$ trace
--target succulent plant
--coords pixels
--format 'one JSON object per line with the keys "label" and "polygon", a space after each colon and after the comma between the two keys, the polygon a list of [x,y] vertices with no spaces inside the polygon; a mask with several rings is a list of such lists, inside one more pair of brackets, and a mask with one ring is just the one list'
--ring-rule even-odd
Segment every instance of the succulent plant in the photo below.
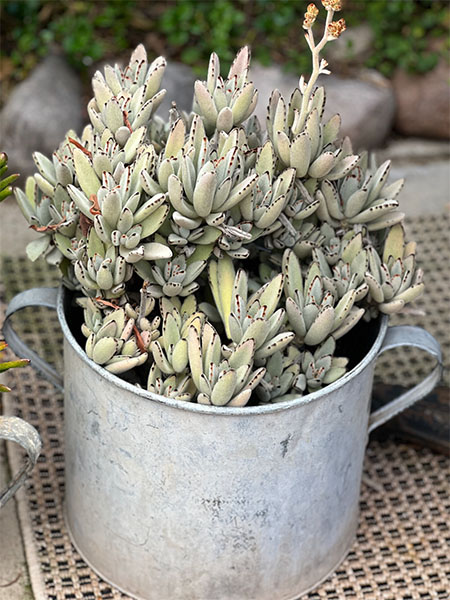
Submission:
{"label": "succulent plant", "polygon": [[307,350],[303,354],[301,366],[302,374],[297,378],[296,389],[301,390],[307,387],[308,391],[313,392],[328,384],[331,384],[345,374],[348,358],[338,357],[334,357],[335,347],[335,341],[333,337],[329,337],[325,342],[315,349],[314,353]]}
{"label": "succulent plant", "polygon": [[348,332],[359,320],[364,315],[364,309],[354,306],[357,293],[353,288],[345,292],[338,301],[339,296],[326,289],[319,263],[311,262],[305,277],[303,277],[300,263],[294,252],[286,249],[283,259],[283,269],[285,276],[286,311],[290,325],[294,330],[300,342],[309,346],[316,346],[326,340],[331,333],[336,339]]}
{"label": "succulent plant", "polygon": [[82,326],[82,331],[87,339],[85,348],[87,356],[98,364],[103,366],[109,371],[116,374],[122,373],[143,364],[149,357],[140,343],[134,319],[129,317],[124,308],[116,307],[110,303],[108,304],[112,309],[105,315],[92,298],[81,300],[84,310],[85,321]]}
{"label": "succulent plant", "polygon": [[424,284],[422,280],[423,274],[421,269],[416,269],[415,255],[416,247],[415,241],[405,244],[403,227],[400,223],[390,229],[385,241],[383,253],[381,258],[373,247],[369,247],[367,251],[369,256],[369,268],[365,275],[372,299],[376,302],[379,310],[384,313],[391,314],[401,311],[406,303],[413,301],[423,292]]}
{"label": "succulent plant", "polygon": [[318,210],[320,218],[336,226],[365,225],[368,231],[379,231],[400,222],[403,218],[404,214],[396,210],[399,205],[396,199],[404,184],[402,179],[388,185],[386,183],[390,168],[390,160],[384,163],[372,173],[367,169],[363,167],[363,160],[359,165],[341,180],[337,186],[332,184],[328,177],[323,181],[316,195],[320,203]]}
{"label": "succulent plant", "polygon": [[[11,361],[6,361],[0,360],[0,373],[4,372],[12,368],[20,368],[26,366],[30,363],[29,359],[20,359]],[[1,383],[0,384],[0,393],[7,392],[11,391],[11,388]],[[4,341],[0,341],[0,359],[2,354],[8,345]]]}
{"label": "succulent plant", "polygon": [[247,404],[250,398],[252,390],[258,385],[265,373],[265,369],[261,367],[253,371],[253,360],[255,345],[254,339],[249,339],[237,346],[223,358],[219,335],[207,320],[203,325],[198,317],[189,327],[187,340],[189,364],[194,384],[198,392],[197,401],[202,404],[211,404],[217,406],[243,406]]}
{"label": "succulent plant", "polygon": [[259,385],[256,389],[256,393],[262,403],[272,403],[283,399],[286,394],[293,389],[298,390],[302,393],[305,389],[304,378],[300,373],[302,354],[298,348],[291,346],[282,351],[277,351],[269,358],[266,364],[266,372]]}
{"label": "succulent plant", "polygon": [[[312,29],[319,10],[313,3],[307,7],[303,26],[312,57],[312,72],[308,81],[303,76],[287,102],[276,89],[269,100],[265,133],[253,113],[258,93],[249,78],[250,50],[241,48],[226,77],[221,75],[218,55],[211,55],[206,80],[194,83],[192,112],[180,112],[174,104],[165,118],[155,114],[166,92],[160,89],[165,63],[161,57],[149,64],[143,45],[134,50],[127,68],[107,67],[93,76],[94,96],[88,105],[90,123],[79,135],[70,130],[50,159],[37,152],[33,154],[38,171],[15,196],[25,217],[40,236],[26,248],[32,261],[41,256],[61,268],[64,283],[73,289],[83,310],[87,357],[114,374],[123,375],[151,392],[177,400],[238,407],[257,402],[268,403],[314,391],[344,375],[348,359],[336,355],[336,341],[350,331],[361,318],[396,312],[423,292],[422,272],[416,268],[414,243],[405,241],[397,197],[404,182],[388,182],[389,162],[377,167],[365,153],[355,155],[349,138],[340,138],[340,118],[337,114],[324,123],[325,89],[316,85],[318,76],[330,73],[320,51],[346,29],[344,19],[333,21],[334,13],[341,9],[339,0],[321,0],[327,12],[323,36],[316,41]],[[11,177],[0,183],[0,197],[10,190]],[[0,177],[4,171],[4,157],[0,157]]]}
{"label": "succulent plant", "polygon": [[13,174],[6,177],[6,173],[8,168],[8,158],[6,153],[0,151],[0,203],[12,194],[12,184],[16,181],[19,176],[18,174]]}
{"label": "succulent plant", "polygon": [[250,61],[250,50],[246,47],[240,50],[233,63],[225,80],[220,75],[220,64],[218,56],[214,53],[210,57],[207,80],[203,82],[198,80],[195,84],[194,111],[202,117],[206,130],[209,135],[215,132],[225,131],[227,133],[244,122],[251,114],[256,106],[258,94],[253,85],[247,78]]}

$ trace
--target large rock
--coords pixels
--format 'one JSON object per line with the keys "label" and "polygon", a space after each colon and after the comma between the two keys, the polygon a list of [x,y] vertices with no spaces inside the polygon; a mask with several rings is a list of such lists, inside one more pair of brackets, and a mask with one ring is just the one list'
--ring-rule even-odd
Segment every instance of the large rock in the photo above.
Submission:
{"label": "large rock", "polygon": [[[351,139],[355,150],[366,148],[370,149],[381,146],[390,133],[395,113],[395,98],[390,84],[382,77],[377,74],[369,73],[364,73],[361,79],[344,79],[333,75],[322,77],[320,84],[325,86],[327,98],[325,113],[325,118],[337,113],[341,114],[342,122],[341,132],[343,136],[348,135]],[[254,64],[251,69],[250,77],[259,91],[258,105],[255,112],[263,125],[266,121],[267,107],[271,91],[275,88],[279,89],[287,101],[293,89],[298,86],[298,78],[285,73],[277,66],[264,67],[258,64]]]}
{"label": "large rock", "polygon": [[20,172],[22,184],[26,176],[36,172],[31,152],[38,151],[49,155],[58,147],[68,129],[73,129],[80,133],[82,125],[81,83],[76,75],[61,56],[50,55],[32,72],[30,76],[16,87],[9,98],[0,115],[0,127],[1,149],[7,152],[9,159],[9,172]]}
{"label": "large rock", "polygon": [[184,64],[172,62],[168,62],[161,85],[161,88],[168,90],[164,99],[158,110],[158,114],[166,120],[168,111],[172,107],[172,102],[176,102],[177,108],[189,112],[192,108],[194,89],[194,83],[197,78],[191,68]]}
{"label": "large rock", "polygon": [[349,65],[362,65],[371,53],[374,41],[374,35],[373,30],[369,24],[361,24],[350,28],[340,37],[328,45],[326,49],[326,59],[334,70],[337,64],[341,65],[348,70]]}
{"label": "large rock", "polygon": [[427,73],[418,75],[411,75],[399,70],[394,75],[393,84],[397,102],[397,110],[395,122],[395,127],[398,132],[407,135],[422,136],[443,139],[450,139],[450,90],[448,65],[444,59],[435,69]]}
{"label": "large rock", "polygon": [[375,72],[366,72],[361,75],[362,79],[344,79],[333,76],[322,78],[321,84],[325,86],[327,100],[324,118],[330,117],[336,113],[340,114],[342,121],[341,133],[345,136],[349,136],[352,141],[354,150],[379,148],[383,144],[391,132],[395,114],[395,97],[390,83],[383,77]]}

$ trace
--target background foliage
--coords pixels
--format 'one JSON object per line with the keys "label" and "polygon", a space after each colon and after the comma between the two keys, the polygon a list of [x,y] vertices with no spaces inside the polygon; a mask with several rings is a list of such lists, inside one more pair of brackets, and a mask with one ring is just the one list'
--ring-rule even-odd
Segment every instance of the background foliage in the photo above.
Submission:
{"label": "background foliage", "polygon": [[[182,61],[202,72],[210,53],[214,48],[226,67],[240,46],[251,43],[254,56],[265,65],[274,61],[298,73],[308,71],[310,59],[302,43],[302,18],[307,2],[296,0],[176,0],[169,2],[137,0],[4,0],[0,3],[3,26],[1,53],[1,78],[6,87],[19,80],[55,45],[62,49],[71,63],[82,71],[97,61],[113,57],[143,41],[149,51]],[[450,5],[447,0],[348,0],[344,3],[345,17],[350,26],[366,22],[374,32],[374,44],[365,63],[389,77],[397,66],[410,72],[424,72],[433,68],[449,46],[436,41],[448,39]]]}

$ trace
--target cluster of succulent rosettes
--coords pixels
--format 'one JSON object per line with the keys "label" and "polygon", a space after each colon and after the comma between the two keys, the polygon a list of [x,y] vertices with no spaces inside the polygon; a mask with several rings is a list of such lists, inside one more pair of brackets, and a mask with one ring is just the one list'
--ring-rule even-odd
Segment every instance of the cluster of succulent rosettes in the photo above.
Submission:
{"label": "cluster of succulent rosettes", "polygon": [[402,189],[404,181],[401,179],[388,185],[387,181],[390,169],[390,161],[386,161],[377,170],[374,166],[367,168],[367,156],[363,155],[358,165],[335,185],[327,178],[323,181],[317,191],[315,196],[319,201],[319,206],[316,213],[319,218],[335,227],[350,227],[354,225],[364,225],[370,233],[385,229],[396,224],[404,218],[404,214],[397,210],[399,204],[396,198]]}
{"label": "cluster of succulent rosettes", "polygon": [[224,258],[216,262],[211,262],[209,269],[209,281],[215,304],[223,324],[226,335],[233,344],[241,344],[250,339],[254,341],[254,359],[258,365],[264,364],[265,360],[275,352],[285,347],[293,340],[294,336],[292,332],[284,330],[285,314],[284,310],[278,307],[281,298],[283,287],[283,275],[280,274],[257,289],[252,295],[248,297],[249,285],[247,273],[241,268],[236,274],[232,261],[228,258]]}
{"label": "cluster of succulent rosettes", "polygon": [[154,361],[149,374],[147,390],[157,393],[163,393],[174,399],[189,401],[195,399],[198,403],[219,406],[243,406],[249,401],[252,389],[258,384],[265,371],[263,368],[253,370],[252,366],[254,357],[254,339],[231,348],[222,346],[219,334],[207,319],[205,314],[198,310],[194,296],[188,296],[182,303],[164,298],[160,299],[160,309],[163,316],[162,333],[161,338],[151,343],[151,349]]}
{"label": "cluster of succulent rosettes", "polygon": [[84,322],[81,329],[87,339],[85,347],[87,356],[96,363],[103,366],[112,373],[119,374],[142,364],[147,360],[148,354],[140,349],[135,334],[135,321],[127,316],[125,309],[116,307],[105,315],[91,298],[84,298],[79,300],[84,307]]}
{"label": "cluster of succulent rosettes", "polygon": [[367,295],[368,286],[364,279],[368,266],[368,254],[363,241],[362,232],[349,231],[341,238],[333,238],[328,245],[313,249],[312,253],[313,261],[319,265],[325,289],[333,294],[337,301],[350,291],[354,289],[354,302],[359,302]]}
{"label": "cluster of succulent rosettes", "polygon": [[261,380],[265,373],[265,368],[253,368],[253,362],[255,342],[252,338],[230,349],[222,349],[219,335],[212,325],[207,321],[202,324],[198,317],[189,327],[187,340],[189,364],[193,382],[198,392],[197,397],[197,403],[219,406],[232,406],[239,407],[244,406],[249,402],[252,391]]}
{"label": "cluster of succulent rosettes", "polygon": [[290,392],[299,392],[302,394],[306,386],[304,385],[305,375],[300,373],[302,354],[300,350],[293,346],[289,346],[283,351],[278,351],[271,355],[266,363],[266,373],[255,391],[261,404],[274,403],[282,399]]}
{"label": "cluster of succulent rosettes", "polygon": [[250,63],[250,53],[248,47],[244,47],[238,53],[225,80],[220,75],[220,64],[218,56],[213,52],[210,59],[206,81],[196,81],[195,86],[193,111],[202,116],[208,136],[222,131],[227,133],[244,122],[252,113],[256,105],[258,94],[253,85],[248,79],[248,71]]}
{"label": "cluster of succulent rosettes", "polygon": [[295,89],[290,98],[288,106],[278,90],[273,91],[270,100],[267,121],[267,132],[278,158],[284,167],[290,167],[295,169],[297,178],[308,178],[307,189],[313,191],[318,181],[326,178],[330,181],[341,179],[355,167],[359,160],[359,156],[352,154],[352,147],[347,143],[335,144],[339,134],[340,124],[340,117],[336,115],[330,118],[326,124],[321,123],[321,117],[324,109],[325,95],[324,88],[316,88],[305,108],[304,97],[299,88]]}
{"label": "cluster of succulent rosettes", "polygon": [[157,260],[150,266],[148,262],[136,267],[137,272],[146,280],[150,282],[149,290],[155,298],[180,296],[185,297],[197,291],[199,287],[197,279],[206,266],[206,260],[190,261],[188,265],[185,256],[181,254],[169,260]]}
{"label": "cluster of succulent rosettes", "polygon": [[129,65],[123,70],[117,65],[113,68],[109,65],[105,67],[104,76],[97,70],[92,81],[94,97],[88,104],[88,110],[91,121],[96,133],[103,135],[106,129],[112,133],[117,143],[127,151],[127,146],[135,145],[139,146],[146,134],[145,128],[148,127],[152,116],[164,98],[166,90],[159,90],[166,64],[165,58],[160,57],[154,60],[149,66],[145,50],[141,44],[132,55]]}
{"label": "cluster of succulent rosettes", "polygon": [[[68,132],[64,141],[54,153],[51,160],[39,153],[33,154],[39,173],[27,181],[25,192],[16,189],[17,200],[31,227],[44,235],[27,247],[28,256],[33,260],[44,254],[51,263],[56,264],[73,261],[72,246],[77,247],[95,222],[97,232],[104,242],[119,247],[122,255],[132,254],[129,263],[149,254],[147,247],[142,250],[139,240],[147,238],[162,224],[157,221],[164,212],[163,222],[169,210],[168,204],[155,206],[151,197],[147,196],[141,174],[155,159],[155,140],[150,140],[153,113],[164,97],[165,91],[158,92],[165,64],[164,58],[158,59],[148,67],[145,49],[140,45],[133,54],[127,69],[105,67],[105,77],[98,71],[93,78],[94,97],[87,107],[92,124],[85,127],[80,138],[72,131]],[[151,219],[153,226],[145,218],[158,208],[162,208]],[[152,200],[151,206],[144,205],[146,200]],[[103,200],[107,201],[103,212]],[[120,195],[120,210],[117,199]],[[164,257],[171,255],[167,250]]]}
{"label": "cluster of succulent rosettes", "polygon": [[195,296],[191,295],[186,298],[182,304],[175,302],[163,297],[160,301],[160,307],[162,318],[162,332],[160,338],[152,342],[151,347],[151,351],[156,365],[163,374],[168,375],[181,374],[187,369],[188,363],[188,346],[187,339],[189,328],[197,318],[201,325],[205,319],[205,315],[201,312],[197,310],[197,304]]}
{"label": "cluster of succulent rosettes", "polygon": [[[318,346],[332,334],[335,340],[347,333],[360,319],[364,313],[364,309],[355,306],[357,292],[355,288],[348,289],[340,298],[338,294],[334,295],[326,286],[325,278],[321,271],[320,264],[316,262],[311,263],[305,275],[303,275],[300,262],[293,251],[287,249],[283,256],[283,271],[285,278],[286,311],[290,326],[294,331],[300,343],[310,346]],[[329,288],[333,285],[332,279]]]}
{"label": "cluster of succulent rosettes", "polygon": [[277,89],[270,95],[265,132],[253,114],[258,94],[249,78],[250,51],[245,47],[238,54],[227,76],[221,76],[218,56],[211,55],[206,81],[196,81],[191,112],[179,112],[175,105],[162,118],[154,114],[166,91],[159,90],[166,61],[161,57],[150,63],[142,46],[135,50],[127,67],[107,67],[93,77],[94,98],[87,105],[90,122],[79,136],[71,130],[50,159],[35,152],[37,172],[15,196],[30,226],[42,235],[26,248],[33,261],[42,256],[62,269],[65,284],[79,290],[85,320],[86,352],[91,359],[117,375],[132,371],[126,376],[152,392],[178,400],[221,406],[243,406],[251,402],[278,402],[284,398],[317,390],[344,375],[347,359],[335,356],[337,340],[349,332],[361,319],[399,311],[423,291],[422,274],[415,264],[415,244],[405,242],[397,196],[404,182],[388,183],[389,161],[377,168],[365,154],[354,154],[349,138],[341,139],[338,114],[324,122],[325,90],[316,86],[319,75],[329,73],[326,62],[318,56],[327,42],[336,38],[345,28],[344,20],[332,21],[334,12],[341,9],[339,0],[322,0],[327,13],[322,39],[315,41],[312,28],[319,9],[310,3],[303,24],[313,59],[312,74],[307,82],[302,76],[287,102]]}
{"label": "cluster of succulent rosettes", "polygon": [[322,388],[322,387],[333,383],[345,374],[348,362],[347,358],[334,356],[336,345],[334,338],[331,336],[313,352],[306,350],[303,352],[301,367],[302,373],[297,379],[294,389],[298,391],[304,391],[305,387],[309,392],[313,392]]}
{"label": "cluster of succulent rosettes", "polygon": [[405,243],[403,226],[399,223],[390,229],[385,241],[382,258],[373,247],[368,248],[368,270],[365,275],[365,279],[369,288],[370,295],[378,310],[386,314],[393,314],[401,311],[406,304],[416,299],[424,291],[423,274],[422,269],[417,269],[415,257],[416,247],[416,242]]}
{"label": "cluster of succulent rosettes", "polygon": [[243,129],[235,129],[229,134],[221,134],[217,140],[207,139],[202,119],[197,115],[192,118],[189,131],[181,118],[175,122],[169,134],[164,152],[160,153],[153,177],[148,177],[148,186],[153,194],[166,193],[172,209],[168,225],[164,230],[169,244],[189,257],[199,245],[213,248],[219,257],[223,250],[235,258],[247,258],[248,252],[241,245],[252,240],[251,230],[254,222],[244,220],[239,210],[239,206],[251,192],[258,179],[257,173],[251,171],[253,153],[249,147]]}
{"label": "cluster of succulent rosettes", "polygon": [[154,309],[155,305],[155,299],[149,295],[146,284],[140,291],[140,301],[134,306],[127,302],[123,307],[100,298],[77,298],[78,304],[84,308],[84,322],[82,326],[82,333],[87,338],[85,348],[88,357],[114,374],[121,374],[144,364],[147,360],[152,342],[160,336],[160,318],[157,314],[151,319],[147,318]]}

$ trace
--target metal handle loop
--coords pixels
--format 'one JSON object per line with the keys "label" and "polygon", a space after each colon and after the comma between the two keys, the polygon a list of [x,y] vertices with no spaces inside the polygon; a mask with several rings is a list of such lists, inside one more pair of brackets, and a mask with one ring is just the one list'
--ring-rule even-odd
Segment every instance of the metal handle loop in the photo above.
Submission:
{"label": "metal handle loop", "polygon": [[370,416],[368,429],[369,433],[379,426],[383,424],[431,392],[440,380],[442,373],[442,352],[439,344],[433,336],[425,330],[419,327],[406,325],[400,326],[389,327],[382,345],[380,349],[379,354],[399,346],[412,346],[424,350],[437,359],[438,363],[431,373],[417,385],[382,407],[373,412]]}
{"label": "metal handle loop", "polygon": [[18,417],[8,417],[0,416],[0,439],[11,441],[19,444],[27,451],[28,457],[23,466],[10,483],[6,489],[0,492],[0,510],[22,485],[34,467],[37,461],[41,451],[42,443],[39,435],[35,428]]}
{"label": "metal handle loop", "polygon": [[49,288],[44,287],[30,289],[17,294],[11,301],[7,309],[3,326],[3,334],[6,341],[12,350],[19,356],[23,356],[29,358],[33,367],[38,371],[57,388],[62,391],[63,389],[63,380],[56,370],[32,350],[26,344],[15,331],[12,325],[10,317],[19,310],[29,307],[45,307],[57,310],[57,304],[58,288]]}

